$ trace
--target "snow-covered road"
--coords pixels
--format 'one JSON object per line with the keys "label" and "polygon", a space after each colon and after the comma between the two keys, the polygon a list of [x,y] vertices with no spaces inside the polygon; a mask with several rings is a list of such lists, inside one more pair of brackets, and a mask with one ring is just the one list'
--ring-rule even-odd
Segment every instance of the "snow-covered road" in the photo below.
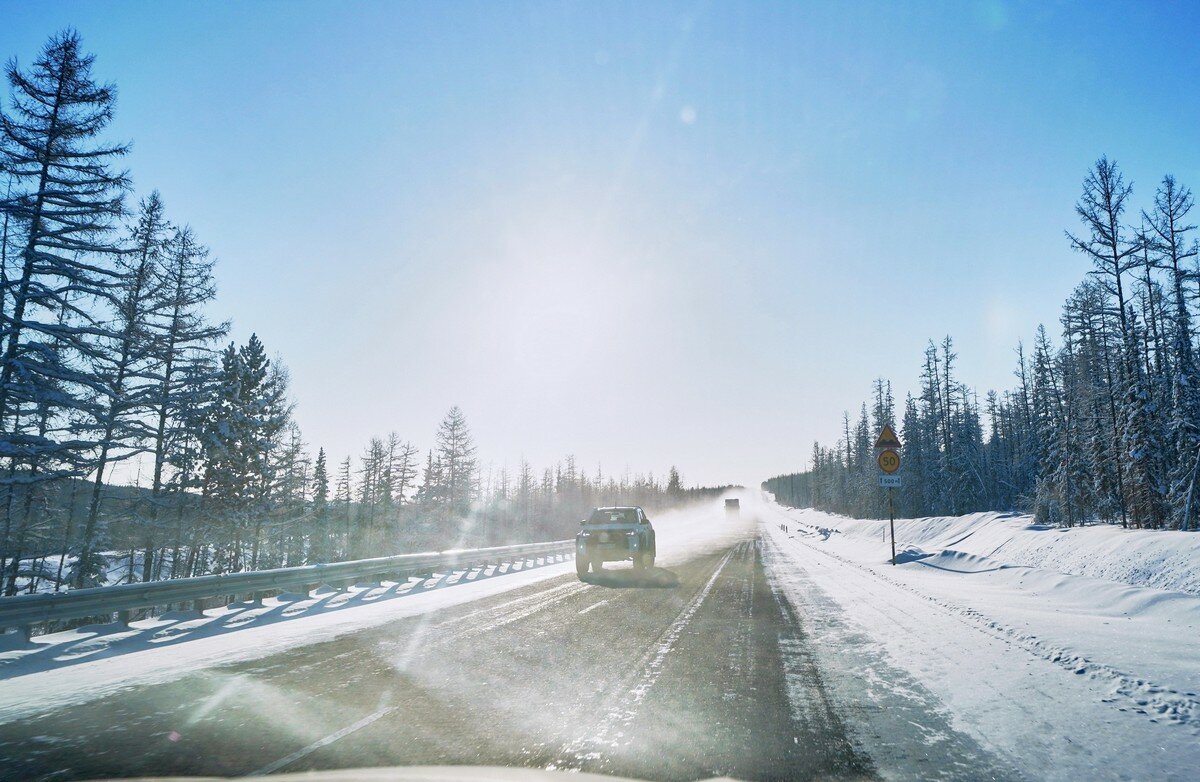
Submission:
{"label": "snow-covered road", "polygon": [[52,779],[161,774],[245,774],[369,765],[481,764],[605,772],[646,779],[698,779],[726,775],[743,778],[870,778],[872,761],[851,742],[837,709],[829,702],[800,618],[767,582],[757,528],[719,512],[656,518],[664,545],[673,547],[661,566],[645,573],[615,565],[583,584],[571,572],[453,606],[230,664],[212,665],[169,681],[134,686],[0,726],[0,767],[19,778]]}
{"label": "snow-covered road", "polygon": [[[935,694],[952,724],[1036,779],[1189,779],[1200,760],[1200,597],[1025,566],[951,549],[919,549],[901,544],[900,565],[890,565],[885,522],[852,521],[809,510],[784,509],[767,501],[760,507],[773,561],[772,572],[794,603],[809,606],[810,628],[824,633],[825,643],[816,644],[832,681],[844,683],[842,697],[886,701],[898,689],[877,671],[881,664],[911,677]],[[878,733],[878,711],[851,712],[852,729],[863,735]],[[886,735],[871,754],[883,767],[892,748]],[[914,525],[901,524],[901,536]],[[978,519],[977,529],[991,522]]]}
{"label": "snow-covered road", "polygon": [[[649,779],[696,779],[724,774],[746,779],[1188,779],[1200,762],[1200,596],[1188,592],[1191,538],[1124,536],[1142,550],[1114,570],[1079,554],[1080,547],[1112,545],[1112,530],[1032,533],[1027,521],[996,516],[900,522],[902,565],[890,566],[883,524],[789,509],[745,491],[740,519],[727,516],[719,504],[656,516],[660,567],[640,574],[618,565],[582,584],[569,562],[507,572],[460,572],[434,580],[226,608],[198,618],[175,618],[40,637],[34,646],[0,652],[0,766],[21,777],[56,779],[149,773],[228,774],[383,764],[462,763],[599,771]],[[1010,560],[1070,566],[1075,574]],[[1171,576],[1146,562],[1175,562]]]}

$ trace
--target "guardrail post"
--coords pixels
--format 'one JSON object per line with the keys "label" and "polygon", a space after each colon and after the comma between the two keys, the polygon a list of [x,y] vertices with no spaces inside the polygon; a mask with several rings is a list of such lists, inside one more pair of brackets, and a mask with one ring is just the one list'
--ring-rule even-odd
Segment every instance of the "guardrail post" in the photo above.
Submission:
{"label": "guardrail post", "polygon": [[123,610],[119,610],[117,613],[116,623],[125,627],[128,627],[131,617],[131,611],[127,609]]}

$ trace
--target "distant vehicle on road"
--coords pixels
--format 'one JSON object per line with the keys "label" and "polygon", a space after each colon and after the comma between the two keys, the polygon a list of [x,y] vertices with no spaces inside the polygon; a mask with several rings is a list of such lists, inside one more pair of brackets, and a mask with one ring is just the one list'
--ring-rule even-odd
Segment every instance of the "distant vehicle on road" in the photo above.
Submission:
{"label": "distant vehicle on road", "polygon": [[740,500],[737,498],[730,498],[725,500],[725,506],[726,514],[730,516],[740,516]]}
{"label": "distant vehicle on road", "polygon": [[600,572],[604,562],[631,560],[637,569],[651,568],[654,564],[656,553],[655,531],[641,507],[634,506],[596,508],[589,517],[581,522],[581,527],[576,536],[576,563],[578,576],[583,579],[590,567],[593,572]]}

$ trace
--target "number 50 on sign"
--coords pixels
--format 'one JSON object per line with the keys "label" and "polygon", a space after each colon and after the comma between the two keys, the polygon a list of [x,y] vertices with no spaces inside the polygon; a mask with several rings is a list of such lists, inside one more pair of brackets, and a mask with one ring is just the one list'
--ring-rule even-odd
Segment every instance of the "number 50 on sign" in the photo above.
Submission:
{"label": "number 50 on sign", "polygon": [[896,472],[900,466],[900,458],[898,453],[894,450],[888,449],[879,454],[878,461],[879,466],[883,472],[889,475]]}

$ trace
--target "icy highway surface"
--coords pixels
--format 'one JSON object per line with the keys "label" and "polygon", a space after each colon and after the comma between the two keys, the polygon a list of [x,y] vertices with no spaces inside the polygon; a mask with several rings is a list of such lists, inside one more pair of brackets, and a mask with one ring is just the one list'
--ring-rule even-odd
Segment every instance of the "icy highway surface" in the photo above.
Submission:
{"label": "icy highway surface", "polygon": [[[508,574],[459,574],[459,585],[400,593],[377,587],[383,599],[328,611],[299,607],[286,619],[268,604],[265,619],[234,631],[206,628],[193,640],[153,648],[170,623],[146,623],[93,659],[52,637],[42,651],[0,658],[0,775],[5,779],[74,779],[145,775],[240,775],[386,765],[499,765],[592,772],[652,780],[737,779],[1049,779],[1138,777],[1140,771],[1184,779],[1195,737],[1185,694],[1171,696],[1182,718],[1161,726],[1104,701],[1103,686],[1000,634],[929,587],[880,568],[873,547],[867,565],[853,560],[854,549],[828,549],[824,532],[769,503],[745,496],[740,520],[713,508],[662,515],[654,520],[659,533],[660,566],[643,574],[616,563],[589,583],[580,583],[569,562]],[[1137,767],[1121,766],[1122,735],[1158,747],[1133,754]]]}

